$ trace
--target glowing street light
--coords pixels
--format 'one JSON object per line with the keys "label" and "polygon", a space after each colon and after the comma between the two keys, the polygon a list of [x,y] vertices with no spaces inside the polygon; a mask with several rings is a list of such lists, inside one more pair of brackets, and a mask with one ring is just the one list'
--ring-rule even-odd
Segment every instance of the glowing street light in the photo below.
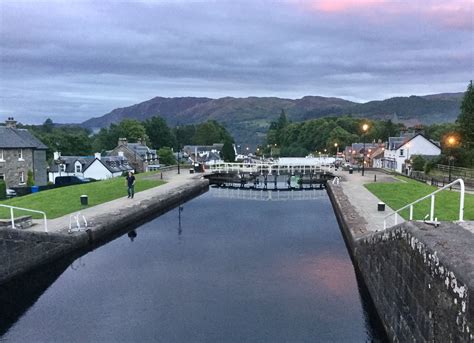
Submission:
{"label": "glowing street light", "polygon": [[362,127],[363,133],[363,157],[362,172],[362,176],[364,176],[365,168],[365,146],[366,134],[369,128],[369,125],[365,123],[364,123]]}

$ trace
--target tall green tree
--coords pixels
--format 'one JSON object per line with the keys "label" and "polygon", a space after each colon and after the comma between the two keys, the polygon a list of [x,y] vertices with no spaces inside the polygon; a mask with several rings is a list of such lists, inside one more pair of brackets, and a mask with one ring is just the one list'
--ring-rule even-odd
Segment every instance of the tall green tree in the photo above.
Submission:
{"label": "tall green tree", "polygon": [[222,158],[227,162],[234,162],[235,160],[235,152],[233,146],[232,141],[228,139],[226,139],[223,146],[221,154],[222,154]]}
{"label": "tall green tree", "polygon": [[176,145],[176,138],[162,117],[154,116],[146,120],[143,124],[145,128],[147,136],[149,137],[150,144],[152,148],[173,147]]}
{"label": "tall green tree", "polygon": [[227,140],[234,141],[230,135],[227,131],[224,126],[213,120],[209,120],[209,121],[196,125],[196,130],[194,138],[194,143],[198,145],[210,145],[214,143],[222,143]]}
{"label": "tall green tree", "polygon": [[459,116],[457,121],[459,125],[462,137],[462,145],[468,148],[469,150],[474,149],[474,93],[473,84],[472,80],[471,80],[465,93],[461,105],[461,112]]}
{"label": "tall green tree", "polygon": [[177,164],[176,163],[176,159],[172,150],[168,147],[162,147],[157,151],[158,157],[159,155],[160,164],[171,165]]}

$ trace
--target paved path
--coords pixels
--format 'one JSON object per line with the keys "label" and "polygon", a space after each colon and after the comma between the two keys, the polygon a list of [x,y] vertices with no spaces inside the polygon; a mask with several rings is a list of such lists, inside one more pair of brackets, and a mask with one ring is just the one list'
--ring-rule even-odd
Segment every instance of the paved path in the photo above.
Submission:
{"label": "paved path", "polygon": [[[353,174],[349,174],[349,171],[339,171],[333,173],[341,177],[340,186],[343,192],[348,198],[350,203],[355,207],[357,211],[366,221],[366,230],[373,232],[383,230],[383,225],[384,217],[395,211],[387,206],[384,212],[378,211],[377,206],[380,200],[363,186],[365,184],[374,182],[374,175],[377,175],[377,182],[401,182],[400,180],[392,176],[382,172],[366,171],[364,176],[355,170]],[[394,225],[394,215],[387,222],[387,227]],[[404,222],[403,218],[397,215],[398,223]]]}
{"label": "paved path", "polygon": [[[140,192],[136,193],[133,199],[128,199],[126,192],[126,187],[124,187],[124,197],[120,198],[95,206],[86,209],[80,212],[85,217],[87,221],[93,223],[95,218],[104,214],[105,213],[113,213],[128,207],[135,206],[144,200],[156,195],[165,194],[171,190],[187,183],[191,180],[197,178],[201,178],[203,174],[190,174],[188,169],[182,169],[181,174],[177,174],[177,170],[172,170],[163,172],[163,180],[167,182],[166,184]],[[69,214],[62,217],[48,220],[48,232],[67,233],[69,226],[70,216]],[[40,231],[44,231],[44,224],[43,220],[34,220],[34,225],[27,230]],[[154,174],[149,177],[153,178],[160,179],[162,175],[158,174]]]}

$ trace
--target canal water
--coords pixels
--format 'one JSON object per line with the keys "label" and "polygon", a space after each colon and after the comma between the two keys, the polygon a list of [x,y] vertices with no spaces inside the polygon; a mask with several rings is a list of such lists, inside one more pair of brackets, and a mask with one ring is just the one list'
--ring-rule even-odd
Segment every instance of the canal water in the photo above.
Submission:
{"label": "canal water", "polygon": [[64,260],[47,270],[26,276],[22,281],[0,292],[0,342],[366,342],[386,340],[383,331],[364,289],[359,283],[326,192],[322,190],[271,193],[261,191],[212,189],[208,192],[73,261]]}

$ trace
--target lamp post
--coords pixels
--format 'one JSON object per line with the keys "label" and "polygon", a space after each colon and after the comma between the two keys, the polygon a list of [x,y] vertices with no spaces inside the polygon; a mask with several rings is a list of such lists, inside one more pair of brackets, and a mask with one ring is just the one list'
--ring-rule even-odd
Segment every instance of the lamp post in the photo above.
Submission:
{"label": "lamp post", "polygon": [[362,176],[364,176],[365,168],[365,147],[366,133],[369,127],[369,125],[367,124],[363,124],[362,128],[363,132],[363,155],[362,172]]}
{"label": "lamp post", "polygon": [[457,144],[456,137],[454,136],[449,136],[447,139],[447,144],[450,149],[450,155],[448,159],[448,183],[451,183],[452,169],[452,168],[454,161],[454,156],[452,156],[452,148]]}
{"label": "lamp post", "polygon": [[177,146],[177,166],[178,168],[177,173],[180,174],[180,149],[179,132],[179,126],[180,125],[176,126],[176,130]]}
{"label": "lamp post", "polygon": [[337,157],[339,152],[338,143],[336,143],[338,142],[334,143],[334,147],[336,148],[336,159]]}

